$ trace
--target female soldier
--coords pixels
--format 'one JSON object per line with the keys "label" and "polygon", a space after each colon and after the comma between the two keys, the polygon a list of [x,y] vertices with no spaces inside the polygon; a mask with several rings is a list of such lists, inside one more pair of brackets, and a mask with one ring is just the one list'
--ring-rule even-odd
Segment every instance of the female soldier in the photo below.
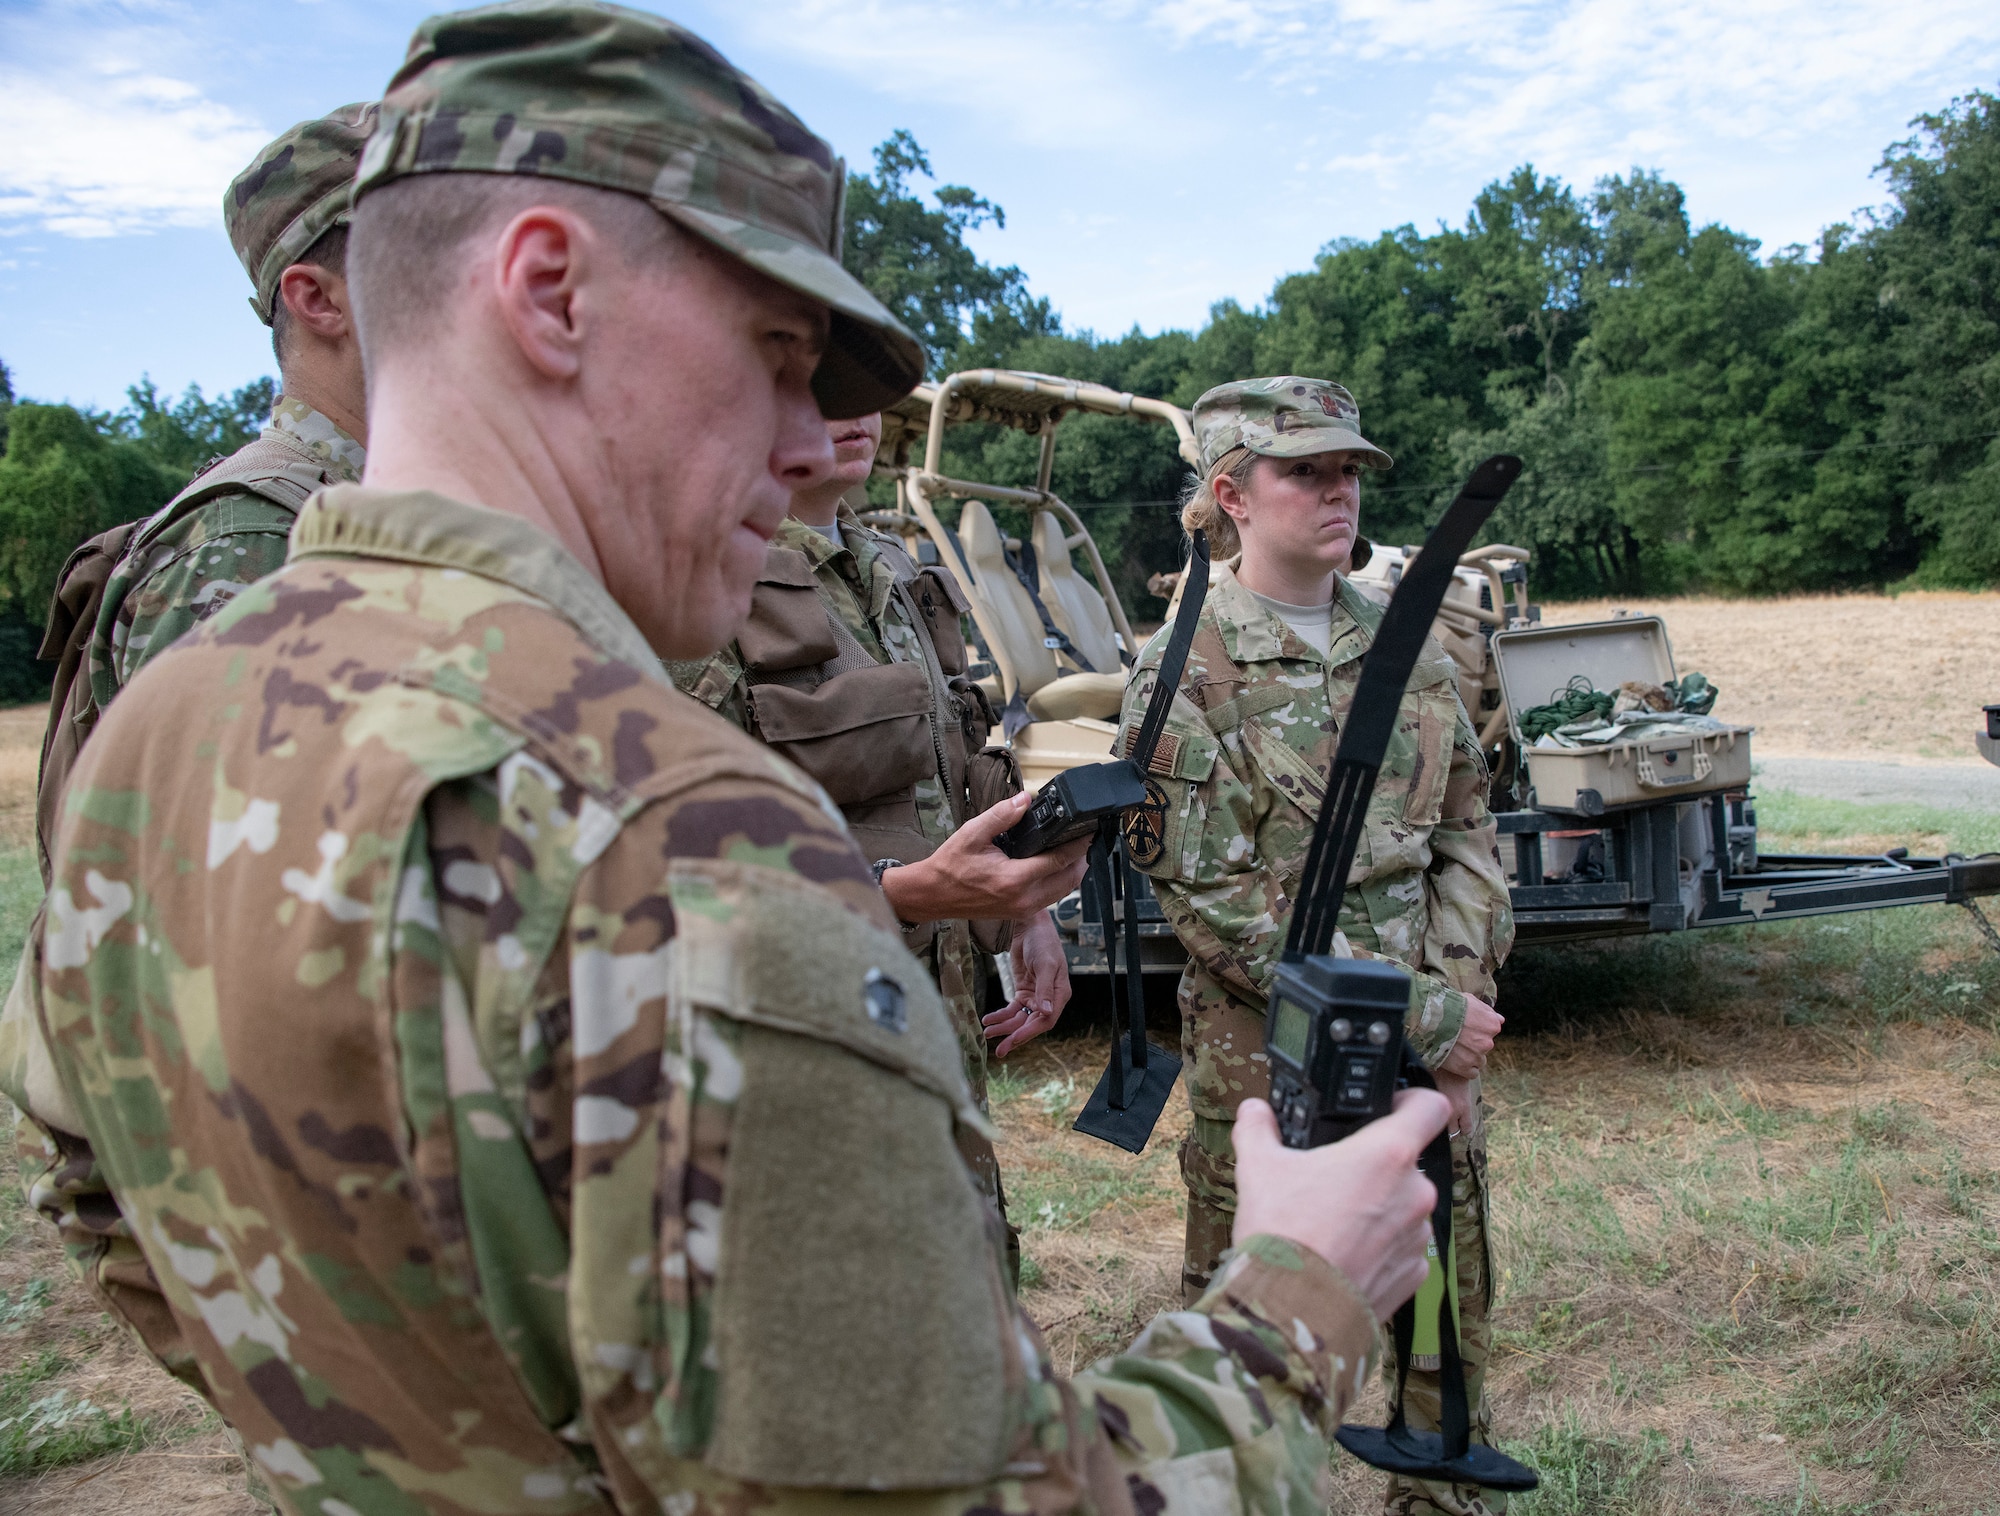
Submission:
{"label": "female soldier", "polygon": [[[1187,1300],[1200,1296],[1229,1241],[1236,1196],[1230,1130],[1242,1099],[1268,1095],[1269,1065],[1263,1052],[1266,990],[1280,955],[1331,757],[1382,610],[1342,578],[1356,541],[1360,470],[1391,460],[1359,434],[1357,405],[1345,389],[1324,381],[1283,376],[1221,385],[1199,398],[1192,414],[1204,472],[1183,509],[1183,526],[1208,532],[1218,562],[1165,736],[1153,758],[1147,807],[1128,814],[1127,844],[1191,957],[1179,988],[1194,1125],[1180,1156],[1189,1193],[1183,1283]],[[1335,953],[1393,958],[1421,976],[1422,1000],[1407,1029],[1411,1043],[1454,1103],[1454,1213],[1462,1344],[1478,1439],[1490,1427],[1481,1389],[1489,1346],[1484,1154],[1476,1080],[1502,1020],[1491,1008],[1493,977],[1514,936],[1509,899],[1485,797],[1489,777],[1445,654],[1432,642],[1410,680],[1341,907]],[[1505,1497],[1392,1481],[1386,1509],[1397,1513],[1498,1511]],[[1146,707],[1167,637],[1162,632],[1141,655],[1125,698],[1127,741]],[[1437,1360],[1415,1358],[1407,1403],[1414,1424],[1437,1426]]]}

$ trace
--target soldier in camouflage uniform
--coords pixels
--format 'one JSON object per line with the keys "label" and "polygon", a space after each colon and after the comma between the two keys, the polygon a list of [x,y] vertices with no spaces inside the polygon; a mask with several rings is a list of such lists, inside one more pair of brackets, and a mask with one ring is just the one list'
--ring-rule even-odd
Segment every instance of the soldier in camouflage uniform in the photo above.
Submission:
{"label": "soldier in camouflage uniform", "polygon": [[[881,425],[880,414],[828,424],[837,462],[826,484],[798,494],[772,542],[743,633],[713,658],[669,668],[680,688],[805,769],[840,807],[904,929],[905,942],[933,974],[957,1032],[975,1102],[986,1110],[987,1041],[1001,1038],[1000,1057],[1052,1025],[1070,997],[1067,963],[1048,905],[1077,887],[1089,841],[1031,859],[1009,860],[990,840],[1019,817],[1021,780],[1011,753],[985,744],[995,720],[983,692],[969,678],[961,618],[967,607],[954,576],[936,567],[920,568],[897,538],[864,527],[842,496],[870,474]],[[1009,1003],[982,1019],[988,953],[1010,952],[1015,990]],[[988,1151],[974,1161],[998,1209],[1006,1211],[997,1166]]]}
{"label": "soldier in camouflage uniform", "polygon": [[373,103],[350,105],[292,128],[265,148],[224,194],[224,219],[230,240],[253,284],[252,307],[272,331],[283,386],[269,423],[253,442],[230,458],[215,460],[138,531],[112,574],[87,660],[92,698],[102,710],[136,671],[241,590],[283,564],[292,521],[308,496],[323,485],[359,481],[364,461],[364,380],[344,272],[350,182],[378,112]]}
{"label": "soldier in camouflage uniform", "polygon": [[[1448,1110],[1426,1091],[1349,1143],[1307,1154],[1279,1148],[1268,1108],[1242,1114],[1238,1252],[1194,1310],[1159,1317],[1129,1350],[1065,1384],[1006,1290],[990,1222],[954,1138],[986,1133],[942,1007],[836,811],[791,767],[672,688],[658,657],[694,658],[734,634],[787,501],[831,466],[822,418],[879,409],[919,377],[922,349],[838,264],[841,168],[824,143],[699,39],[659,19],[605,5],[514,3],[426,21],[390,89],[356,184],[355,266],[372,383],[370,484],[327,489],[300,514],[285,568],[244,591],[123,691],[71,779],[31,1019],[0,1065],[6,1090],[34,1110],[49,1088],[80,1115],[217,1409],[242,1436],[286,1511],[338,1515],[819,1511],[843,1491],[930,1512],[1319,1512],[1327,1499],[1326,1435],[1366,1372],[1374,1321],[1416,1289],[1429,1188],[1411,1165]],[[29,1147],[24,1166],[41,1183],[60,1155]]]}
{"label": "soldier in camouflage uniform", "polygon": [[[1224,385],[1203,394],[1192,412],[1205,474],[1184,518],[1241,559],[1217,566],[1149,785],[1149,805],[1126,826],[1129,851],[1148,874],[1189,959],[1179,990],[1194,1123],[1181,1155],[1189,1195],[1183,1293],[1191,1300],[1205,1288],[1230,1235],[1235,1186],[1229,1134],[1240,1101],[1268,1093],[1269,1063],[1263,1052],[1267,986],[1279,959],[1337,737],[1382,610],[1340,576],[1355,537],[1359,469],[1390,463],[1359,431],[1358,408],[1340,386],[1286,376]],[[1490,1435],[1481,1384],[1490,1347],[1485,1161],[1475,1077],[1500,1020],[1487,1003],[1514,932],[1507,889],[1485,798],[1489,778],[1445,653],[1432,641],[1412,676],[1341,907],[1336,953],[1391,958],[1423,976],[1408,1031],[1411,1045],[1455,1096],[1455,1225],[1461,1335],[1478,1438]],[[1498,1510],[1505,1497],[1391,1481],[1387,1509],[1400,1512]],[[1167,637],[1163,631],[1138,658],[1124,704],[1128,734],[1144,713]],[[1417,1425],[1437,1425],[1435,1358],[1414,1364],[1409,1403]]]}
{"label": "soldier in camouflage uniform", "polygon": [[[249,304],[273,331],[284,387],[260,436],[231,457],[212,460],[180,494],[130,534],[107,580],[75,684],[53,719],[38,784],[38,836],[45,868],[67,776],[99,717],[134,674],[254,582],[282,565],[294,516],[316,489],[360,478],[365,394],[359,345],[351,323],[344,268],[351,179],[378,111],[368,102],[296,125],[265,148],[224,193],[224,224],[254,289]],[[85,1280],[114,1313],[140,1325],[140,1336],[169,1370],[200,1388],[200,1370],[183,1344],[129,1228],[106,1193],[76,1112],[39,1068],[37,1107],[50,1117],[46,1131],[29,1122],[20,1131],[26,1147],[38,1155],[30,1201],[58,1225]],[[18,1045],[19,987],[0,1018],[0,1065]],[[33,973],[32,943],[20,973]]]}

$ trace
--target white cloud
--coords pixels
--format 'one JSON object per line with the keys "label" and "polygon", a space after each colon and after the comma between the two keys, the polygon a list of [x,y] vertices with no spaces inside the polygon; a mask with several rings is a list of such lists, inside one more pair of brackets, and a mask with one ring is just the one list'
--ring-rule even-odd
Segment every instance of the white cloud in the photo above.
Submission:
{"label": "white cloud", "polygon": [[253,117],[189,79],[214,75],[219,51],[226,53],[229,19],[175,0],[30,0],[0,10],[0,136],[11,148],[0,160],[0,231],[44,230],[71,237],[104,237],[166,226],[215,225],[224,188],[271,136]]}
{"label": "white cloud", "polygon": [[972,116],[1007,142],[1047,149],[1087,148],[1094,154],[1152,156],[1180,141],[1195,125],[1132,69],[1132,28],[1119,25],[1115,6],[1107,9],[1038,3],[972,3],[968,0],[773,0],[731,18],[753,50],[783,53],[849,76],[870,91]]}
{"label": "white cloud", "polygon": [[1915,90],[1941,94],[1990,74],[2000,56],[2000,7],[1987,0],[1926,0],[1925,5],[1885,6],[1877,0],[1689,0],[1666,8],[1648,0],[1169,0],[1146,11],[1147,23],[1178,48],[1221,46],[1247,51],[1277,88],[1303,89],[1350,73],[1358,65],[1415,65],[1444,76],[1421,106],[1344,162],[1387,174],[1397,163],[1486,163],[1530,157],[1603,171],[1653,161],[1683,147],[1792,148],[1847,125],[1870,104]]}
{"label": "white cloud", "polygon": [[0,139],[15,145],[0,161],[0,217],[35,224],[57,234],[84,237],[110,236],[165,225],[214,225],[226,186],[270,136],[261,126],[183,81],[113,63],[98,63],[63,74],[0,68]]}

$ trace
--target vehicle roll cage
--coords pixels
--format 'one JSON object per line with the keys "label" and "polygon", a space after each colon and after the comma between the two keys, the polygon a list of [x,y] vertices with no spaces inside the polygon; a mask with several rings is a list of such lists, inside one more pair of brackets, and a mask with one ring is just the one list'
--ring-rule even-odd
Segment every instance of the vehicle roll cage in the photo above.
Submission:
{"label": "vehicle roll cage", "polygon": [[[972,576],[960,543],[938,515],[937,504],[946,499],[992,501],[1052,514],[1062,526],[1065,549],[1085,552],[1098,591],[1128,655],[1139,645],[1097,546],[1076,512],[1051,489],[1056,430],[1071,412],[1145,418],[1170,426],[1177,435],[1180,456],[1196,469],[1200,460],[1188,413],[1170,403],[1093,384],[1017,371],[982,369],[956,372],[937,384],[921,386],[884,415],[884,434],[874,473],[897,481],[898,509],[865,512],[864,523],[910,536],[927,535],[942,561]],[[1035,487],[1025,488],[952,478],[943,471],[943,441],[948,426],[975,423],[997,424],[1040,438]],[[973,620],[989,648],[1004,643],[979,595],[971,595]],[[921,438],[922,465],[910,462]],[[1013,684],[1013,670],[1001,670],[1002,677]]]}

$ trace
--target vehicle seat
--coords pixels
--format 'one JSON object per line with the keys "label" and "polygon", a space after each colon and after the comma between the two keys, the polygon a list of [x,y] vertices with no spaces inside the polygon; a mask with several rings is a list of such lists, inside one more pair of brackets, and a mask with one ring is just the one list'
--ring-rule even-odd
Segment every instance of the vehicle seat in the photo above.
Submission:
{"label": "vehicle seat", "polygon": [[1009,697],[1018,690],[1024,698],[1057,679],[1061,672],[1053,651],[1045,647],[1040,619],[1029,596],[1006,561],[1004,541],[986,506],[977,500],[965,502],[957,529],[975,580],[973,591],[980,603],[995,660],[1000,662],[1004,688]]}
{"label": "vehicle seat", "polygon": [[1115,720],[1121,707],[1126,680],[1122,671],[1116,673],[1080,673],[1063,676],[1027,697],[1027,705],[1031,714],[1041,720],[1071,720],[1081,718]]}
{"label": "vehicle seat", "polygon": [[1033,519],[1032,540],[1040,570],[1041,596],[1053,619],[1098,674],[1117,674],[1122,668],[1114,627],[1101,593],[1073,566],[1062,521],[1052,512],[1038,511]]}
{"label": "vehicle seat", "polygon": [[977,500],[965,503],[957,529],[975,580],[972,590],[984,615],[990,648],[1001,671],[1004,696],[1019,693],[1041,719],[1116,718],[1122,697],[1123,674],[1065,674],[1054,651],[1046,647],[1040,618],[1029,595],[1006,562],[1003,539],[986,506]]}

